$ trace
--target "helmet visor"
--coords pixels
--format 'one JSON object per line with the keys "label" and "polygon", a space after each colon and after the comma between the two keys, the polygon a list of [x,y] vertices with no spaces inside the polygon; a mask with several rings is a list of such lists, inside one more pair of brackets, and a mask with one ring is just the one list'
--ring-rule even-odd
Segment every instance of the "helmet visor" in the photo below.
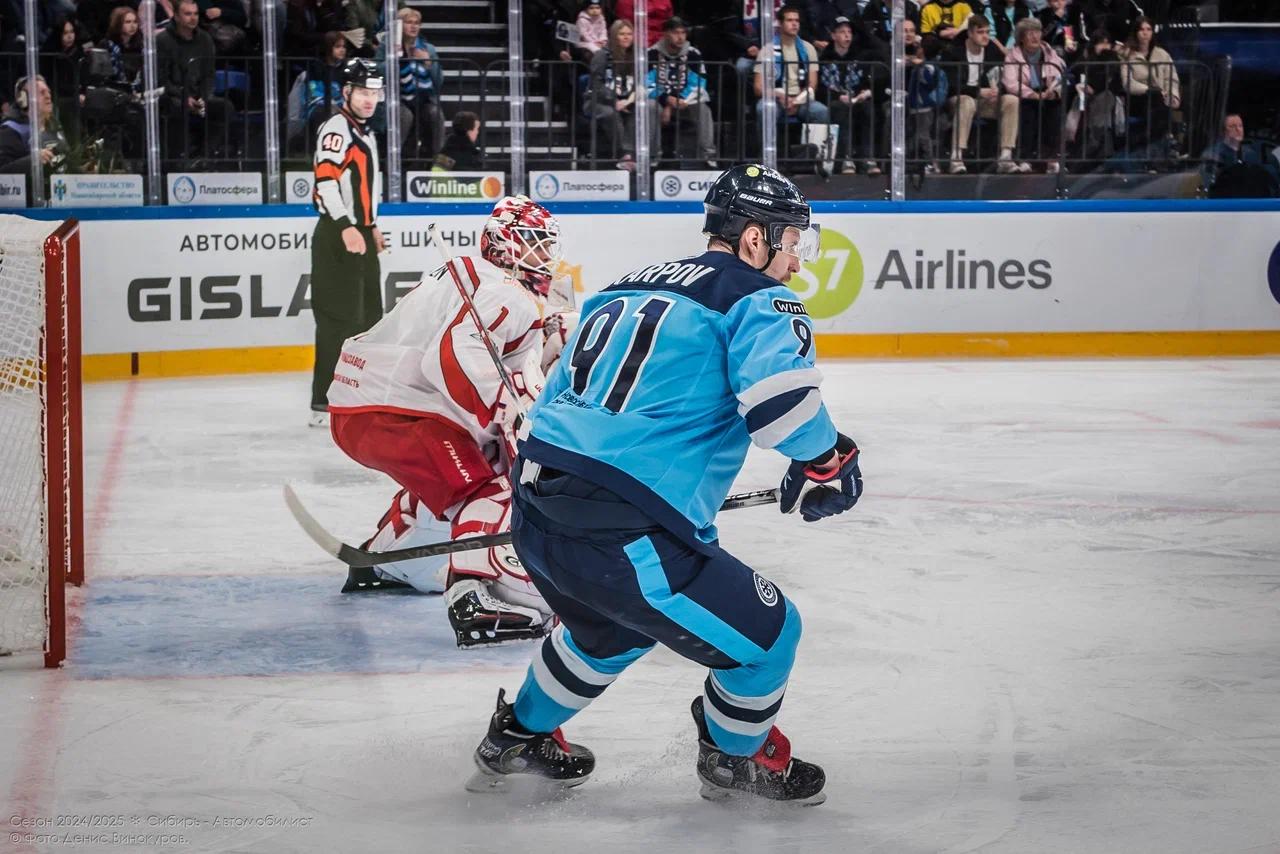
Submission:
{"label": "helmet visor", "polygon": [[803,262],[812,262],[818,260],[820,249],[820,227],[815,223],[802,228],[794,225],[784,226],[780,238],[774,243],[777,251],[796,256]]}

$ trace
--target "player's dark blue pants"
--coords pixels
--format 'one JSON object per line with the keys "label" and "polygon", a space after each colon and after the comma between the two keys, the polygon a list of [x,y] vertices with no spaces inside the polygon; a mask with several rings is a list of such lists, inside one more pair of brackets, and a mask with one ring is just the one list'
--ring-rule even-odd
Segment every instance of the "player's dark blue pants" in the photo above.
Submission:
{"label": "player's dark blue pants", "polygon": [[650,522],[630,505],[577,478],[556,477],[555,496],[541,495],[543,483],[516,483],[512,528],[514,547],[534,583],[561,621],[534,657],[515,704],[516,717],[528,730],[552,732],[602,693],[623,670],[659,642],[711,670],[704,684],[706,719],[711,736],[722,751],[751,756],[761,747],[779,711],[801,632],[800,614],[775,586],[722,549],[699,552]]}

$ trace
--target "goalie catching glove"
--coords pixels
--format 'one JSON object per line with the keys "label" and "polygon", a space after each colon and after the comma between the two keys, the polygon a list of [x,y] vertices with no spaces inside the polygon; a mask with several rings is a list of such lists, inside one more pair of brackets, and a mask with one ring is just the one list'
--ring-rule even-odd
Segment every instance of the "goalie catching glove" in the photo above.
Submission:
{"label": "goalie catching glove", "polygon": [[859,467],[859,451],[853,440],[839,433],[833,452],[816,461],[792,461],[782,481],[779,492],[780,509],[784,513],[799,511],[804,521],[811,522],[847,511],[857,503],[863,491],[862,479]]}

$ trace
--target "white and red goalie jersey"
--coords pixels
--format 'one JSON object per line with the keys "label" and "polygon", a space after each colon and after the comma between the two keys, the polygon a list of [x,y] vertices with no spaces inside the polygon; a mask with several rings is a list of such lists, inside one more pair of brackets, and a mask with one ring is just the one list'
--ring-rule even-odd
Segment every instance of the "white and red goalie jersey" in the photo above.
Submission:
{"label": "white and red goalie jersey", "polygon": [[[443,267],[414,287],[374,328],[345,341],[328,396],[331,412],[350,414],[373,411],[442,417],[467,431],[481,448],[501,440],[501,426],[494,417],[503,382],[447,267]],[[451,265],[471,297],[509,374],[527,374],[542,363],[543,350],[557,342],[544,341],[542,313],[536,297],[495,266],[479,257],[458,257]],[[541,384],[541,377],[524,377],[531,387]]]}

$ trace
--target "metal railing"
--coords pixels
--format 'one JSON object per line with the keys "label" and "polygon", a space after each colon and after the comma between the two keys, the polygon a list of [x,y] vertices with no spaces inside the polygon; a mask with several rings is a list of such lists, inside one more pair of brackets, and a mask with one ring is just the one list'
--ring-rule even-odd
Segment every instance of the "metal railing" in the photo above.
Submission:
{"label": "metal railing", "polygon": [[[453,117],[465,110],[480,118],[478,168],[507,173],[508,187],[516,186],[511,169],[635,169],[646,159],[657,169],[712,169],[772,155],[780,169],[793,173],[855,173],[887,194],[894,180],[892,67],[878,62],[829,63],[792,70],[781,56],[773,57],[782,82],[800,80],[803,95],[768,99],[757,94],[756,71],[728,62],[703,62],[693,69],[703,80],[686,99],[655,84],[655,68],[637,85],[632,61],[591,66],[579,61],[486,62],[448,56],[438,59],[443,82],[429,97],[401,98],[398,81],[389,81],[389,97],[374,119],[387,169],[398,175],[448,166],[437,158]],[[1193,61],[1147,67],[1154,78],[1178,81],[1177,103],[1134,86],[1123,62],[1081,62],[1064,69],[1057,96],[1045,99],[1010,90],[1010,81],[1030,78],[1008,63],[970,92],[967,63],[905,63],[902,98],[904,177],[963,171],[969,174],[1034,171],[1057,173],[1056,194],[1067,195],[1065,175],[1100,172],[1197,171],[1221,124],[1230,69]],[[156,128],[148,127],[144,86],[135,67],[122,76],[102,64],[103,57],[35,57],[53,95],[62,155],[45,172],[124,172],[148,174],[148,185],[171,171],[266,172],[269,199],[278,197],[285,172],[311,170],[317,127],[340,103],[337,69],[311,57],[279,56],[268,45],[263,56],[215,57],[210,65],[155,68]],[[13,81],[24,75],[30,57],[22,53],[0,54],[0,72]],[[387,151],[385,136],[392,108],[400,126],[397,150]],[[526,97],[516,111],[509,96],[513,75],[519,75]],[[762,116],[771,102],[776,119],[772,134],[763,133]],[[267,75],[273,75],[277,109],[268,111]],[[947,82],[943,91],[925,86],[924,72]],[[157,152],[158,172],[148,172],[148,152]],[[148,186],[147,199],[163,202],[163,191]],[[810,90],[807,75],[816,70],[819,85]],[[0,172],[14,172],[17,162],[0,165]],[[647,97],[631,100],[641,86]]]}

